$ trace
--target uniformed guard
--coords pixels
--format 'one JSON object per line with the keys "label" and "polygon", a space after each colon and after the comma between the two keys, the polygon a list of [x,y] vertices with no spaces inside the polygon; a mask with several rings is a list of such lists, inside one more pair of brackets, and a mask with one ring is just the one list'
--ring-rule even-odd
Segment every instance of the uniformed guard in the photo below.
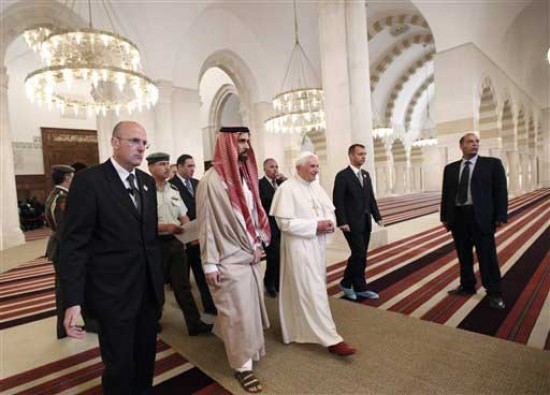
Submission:
{"label": "uniformed guard", "polygon": [[177,302],[183,312],[189,335],[193,336],[211,332],[212,326],[201,321],[199,312],[191,291],[187,258],[184,245],[174,235],[183,233],[182,225],[189,221],[187,215],[187,208],[181,198],[178,189],[166,181],[170,178],[170,169],[169,154],[158,152],[147,155],[148,168],[156,183],[158,214],[158,227],[162,258],[162,263],[165,282],[171,285]]}
{"label": "uniformed guard", "polygon": [[64,307],[61,298],[57,273],[58,273],[58,262],[60,239],[61,229],[63,225],[65,206],[67,196],[75,171],[73,167],[66,165],[56,165],[52,167],[52,179],[55,185],[46,200],[45,207],[45,219],[52,232],[47,243],[46,253],[46,257],[53,262],[55,273],[55,289],[57,317],[57,338],[60,339],[66,337],[65,329],[63,325],[64,315]]}

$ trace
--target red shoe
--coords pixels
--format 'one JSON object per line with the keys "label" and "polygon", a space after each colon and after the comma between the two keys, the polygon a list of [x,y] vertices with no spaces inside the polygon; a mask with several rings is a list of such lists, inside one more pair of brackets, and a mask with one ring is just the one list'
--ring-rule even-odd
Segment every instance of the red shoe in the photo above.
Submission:
{"label": "red shoe", "polygon": [[339,343],[328,347],[329,352],[337,354],[339,356],[347,356],[355,354],[357,350],[349,345],[343,341]]}

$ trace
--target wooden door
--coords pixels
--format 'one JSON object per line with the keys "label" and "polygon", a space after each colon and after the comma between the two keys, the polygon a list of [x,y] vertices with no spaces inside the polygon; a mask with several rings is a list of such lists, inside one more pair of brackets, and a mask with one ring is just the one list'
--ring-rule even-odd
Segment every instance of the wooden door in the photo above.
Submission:
{"label": "wooden door", "polygon": [[99,164],[99,153],[97,131],[93,130],[62,129],[60,128],[45,128],[41,128],[44,166],[46,181],[46,188],[48,192],[53,187],[53,183],[51,179],[51,168],[53,165],[62,164],[70,165],[76,162],[81,162],[89,167]]}

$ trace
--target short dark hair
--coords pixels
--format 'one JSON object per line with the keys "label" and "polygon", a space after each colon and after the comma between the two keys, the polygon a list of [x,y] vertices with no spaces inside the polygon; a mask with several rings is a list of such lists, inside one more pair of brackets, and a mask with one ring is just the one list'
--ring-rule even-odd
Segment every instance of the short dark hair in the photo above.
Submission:
{"label": "short dark hair", "polygon": [[53,169],[52,172],[52,179],[55,185],[58,185],[64,182],[66,174],[72,174],[70,173],[66,173],[68,172],[57,169]]}
{"label": "short dark hair", "polygon": [[365,148],[365,146],[361,144],[352,144],[348,149],[348,155],[352,155],[350,154],[354,153],[356,147]]}
{"label": "short dark hair", "polygon": [[184,165],[187,160],[189,159],[193,159],[193,157],[191,155],[187,154],[182,154],[182,155],[178,157],[176,164],[177,165]]}
{"label": "short dark hair", "polygon": [[263,163],[263,168],[265,168],[268,163],[268,162],[272,161],[276,162],[274,158],[268,158],[264,160]]}

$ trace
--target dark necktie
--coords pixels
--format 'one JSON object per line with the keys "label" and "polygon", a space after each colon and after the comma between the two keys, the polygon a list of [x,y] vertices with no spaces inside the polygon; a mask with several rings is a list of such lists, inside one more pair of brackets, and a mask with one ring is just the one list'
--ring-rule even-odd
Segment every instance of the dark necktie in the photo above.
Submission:
{"label": "dark necktie", "polygon": [[460,178],[458,190],[457,200],[459,204],[464,204],[467,200],[467,195],[469,180],[470,170],[470,166],[471,162],[469,161],[464,162],[464,167]]}
{"label": "dark necktie", "polygon": [[138,212],[141,213],[141,199],[139,190],[136,186],[134,180],[135,182],[135,176],[131,172],[127,178],[127,180],[130,186],[130,190],[132,194],[134,197],[134,203]]}
{"label": "dark necktie", "polygon": [[185,179],[185,185],[187,189],[192,196],[194,196],[193,188],[191,183],[190,179]]}

